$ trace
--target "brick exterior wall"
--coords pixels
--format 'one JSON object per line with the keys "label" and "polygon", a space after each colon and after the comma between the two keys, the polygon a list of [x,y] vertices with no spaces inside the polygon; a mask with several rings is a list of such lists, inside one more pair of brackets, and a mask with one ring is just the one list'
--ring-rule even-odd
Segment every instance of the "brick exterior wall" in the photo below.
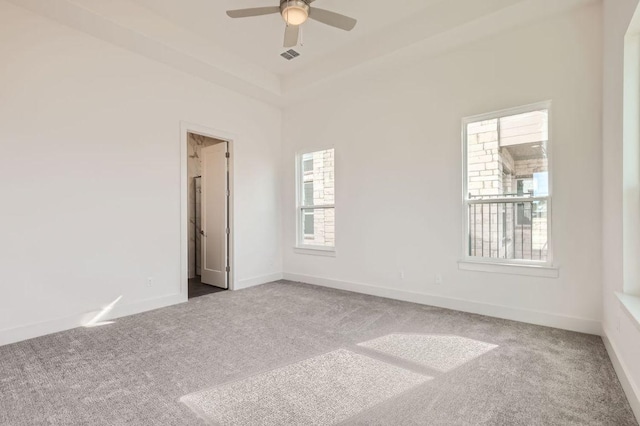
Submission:
{"label": "brick exterior wall", "polygon": [[469,126],[467,141],[468,149],[468,173],[469,179],[468,188],[470,195],[474,196],[487,195],[496,195],[500,194],[502,186],[502,173],[500,159],[497,125],[497,120],[490,120],[473,124]]}

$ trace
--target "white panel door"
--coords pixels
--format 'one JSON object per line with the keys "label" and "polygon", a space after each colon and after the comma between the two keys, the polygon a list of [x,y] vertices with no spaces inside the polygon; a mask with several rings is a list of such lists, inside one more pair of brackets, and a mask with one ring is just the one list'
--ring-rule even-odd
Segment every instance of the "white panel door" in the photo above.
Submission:
{"label": "white panel door", "polygon": [[201,189],[202,193],[201,199],[202,259],[202,273],[201,277],[202,283],[227,289],[227,259],[228,255],[227,220],[228,206],[227,187],[227,142],[217,144],[203,148],[201,153],[202,169]]}

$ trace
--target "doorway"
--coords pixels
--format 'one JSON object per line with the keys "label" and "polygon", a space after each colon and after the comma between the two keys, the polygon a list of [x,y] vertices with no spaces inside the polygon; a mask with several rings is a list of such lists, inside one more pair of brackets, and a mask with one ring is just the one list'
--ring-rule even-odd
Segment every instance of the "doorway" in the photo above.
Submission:
{"label": "doorway", "polygon": [[231,195],[230,180],[230,142],[188,130],[186,137],[187,169],[187,242],[187,272],[188,282],[187,291],[188,299],[222,291],[229,289],[231,260],[230,247],[231,221],[230,199]]}

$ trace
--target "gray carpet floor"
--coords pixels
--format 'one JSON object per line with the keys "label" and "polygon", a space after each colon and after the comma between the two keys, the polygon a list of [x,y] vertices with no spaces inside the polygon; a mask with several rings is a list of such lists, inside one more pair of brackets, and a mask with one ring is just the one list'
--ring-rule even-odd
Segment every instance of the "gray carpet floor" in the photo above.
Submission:
{"label": "gray carpet floor", "polygon": [[[206,295],[183,304],[116,320],[113,324],[92,328],[81,328],[0,347],[0,425],[203,425],[212,420],[189,407],[190,398],[215,413],[223,411],[229,423],[235,423],[228,404],[216,410],[216,403],[228,400],[238,404],[238,413],[253,413],[261,399],[254,394],[267,385],[286,393],[292,408],[285,413],[288,424],[305,424],[303,417],[296,417],[295,400],[288,383],[300,387],[314,418],[360,425],[637,425],[600,337],[283,281],[240,291]],[[335,386],[336,368],[363,372]],[[282,419],[257,415],[251,423],[278,424]],[[383,380],[370,372],[373,368],[390,379]],[[385,386],[384,392],[372,392],[372,386]],[[355,401],[344,405],[344,397]]]}

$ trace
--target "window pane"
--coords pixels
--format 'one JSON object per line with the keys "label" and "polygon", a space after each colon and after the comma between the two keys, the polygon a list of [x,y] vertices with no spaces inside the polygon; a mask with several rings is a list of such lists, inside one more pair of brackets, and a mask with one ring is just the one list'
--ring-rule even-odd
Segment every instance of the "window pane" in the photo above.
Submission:
{"label": "window pane", "polygon": [[303,205],[313,205],[314,187],[314,183],[313,181],[303,182],[304,187],[303,196]]}
{"label": "window pane", "polygon": [[[548,224],[547,201],[532,199],[549,195],[549,183],[547,149],[548,137],[548,109],[469,123],[466,128],[467,155],[468,211],[468,255],[479,257],[501,259],[547,261],[548,257]],[[496,201],[487,204],[487,199]],[[508,201],[517,197],[521,200]],[[533,198],[528,201],[521,198]]]}
{"label": "window pane", "polygon": [[548,165],[547,152],[548,130],[548,110],[541,110],[467,124],[467,176],[469,199],[483,199],[507,196],[548,196]]}
{"label": "window pane", "polygon": [[306,154],[303,158],[303,170],[304,172],[308,172],[313,171],[313,158],[311,154]]}
{"label": "window pane", "polygon": [[305,211],[303,214],[303,231],[305,236],[309,236],[313,238],[314,234],[314,230],[315,228],[313,211]]}
{"label": "window pane", "polygon": [[306,154],[302,155],[302,175],[303,183],[302,206],[316,206],[331,205],[335,204],[334,177],[334,150],[330,149]]}
{"label": "window pane", "polygon": [[330,247],[335,247],[335,212],[334,208],[321,208],[317,209],[302,209],[302,218],[303,244]]}

